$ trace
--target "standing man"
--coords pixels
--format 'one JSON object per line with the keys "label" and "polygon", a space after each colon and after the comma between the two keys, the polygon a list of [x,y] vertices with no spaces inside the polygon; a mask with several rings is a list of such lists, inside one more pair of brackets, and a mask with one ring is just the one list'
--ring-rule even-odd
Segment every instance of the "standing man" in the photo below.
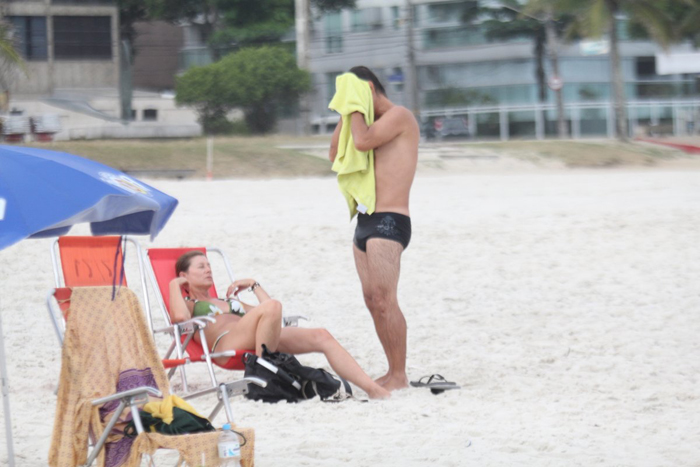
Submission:
{"label": "standing man", "polygon": [[[360,65],[349,71],[370,84],[376,122],[367,127],[363,114],[356,112],[351,115],[351,132],[356,149],[363,152],[374,148],[376,196],[376,208],[373,214],[359,214],[353,244],[355,263],[362,286],[365,303],[372,316],[377,334],[387,357],[389,368],[387,374],[375,381],[389,391],[407,387],[406,360],[407,325],[398,303],[397,294],[401,254],[408,246],[411,236],[411,225],[409,207],[409,194],[416,170],[420,135],[419,127],[413,114],[404,107],[395,105],[388,99],[384,88],[372,71]],[[331,161],[335,160],[342,123],[342,118],[334,131],[329,156]]]}

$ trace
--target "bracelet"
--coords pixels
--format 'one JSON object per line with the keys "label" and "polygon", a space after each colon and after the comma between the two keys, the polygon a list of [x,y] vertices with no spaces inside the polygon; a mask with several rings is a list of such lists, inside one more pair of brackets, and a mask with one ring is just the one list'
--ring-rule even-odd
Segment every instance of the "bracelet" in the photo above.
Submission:
{"label": "bracelet", "polygon": [[257,287],[260,287],[260,283],[256,281],[248,289],[248,291],[253,292],[254,292]]}

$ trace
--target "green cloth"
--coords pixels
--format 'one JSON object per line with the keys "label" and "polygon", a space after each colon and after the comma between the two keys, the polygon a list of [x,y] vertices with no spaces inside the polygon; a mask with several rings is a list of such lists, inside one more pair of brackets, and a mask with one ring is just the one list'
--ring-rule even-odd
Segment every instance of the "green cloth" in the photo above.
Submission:
{"label": "green cloth", "polygon": [[374,123],[374,110],[371,89],[368,82],[361,80],[353,73],[346,73],[336,77],[336,92],[328,107],[340,113],[342,118],[342,126],[338,143],[338,151],[332,168],[338,175],[339,189],[346,199],[350,213],[351,220],[358,211],[369,214],[375,212],[376,202],[376,194],[374,164],[374,150],[360,151],[356,149],[352,136],[351,127],[351,113],[360,112],[364,115],[365,123],[369,126]]}
{"label": "green cloth", "polygon": [[[160,401],[151,401],[144,405],[143,410],[139,411],[145,432],[156,432],[169,435],[184,434],[214,431],[214,428],[207,418],[203,417],[190,405],[187,402],[175,395],[171,395]],[[136,432],[133,421],[125,426],[124,434],[128,437],[136,437]]]}
{"label": "green cloth", "polygon": [[193,316],[197,317],[202,316],[208,316],[211,314],[220,314],[223,312],[217,306],[207,301],[196,301],[194,305],[193,312]]}
{"label": "green cloth", "polygon": [[195,301],[193,309],[193,316],[197,317],[222,314],[228,312],[242,317],[245,313],[241,303],[234,299],[227,299],[228,307],[228,311],[223,311],[217,306],[207,301],[203,300]]}

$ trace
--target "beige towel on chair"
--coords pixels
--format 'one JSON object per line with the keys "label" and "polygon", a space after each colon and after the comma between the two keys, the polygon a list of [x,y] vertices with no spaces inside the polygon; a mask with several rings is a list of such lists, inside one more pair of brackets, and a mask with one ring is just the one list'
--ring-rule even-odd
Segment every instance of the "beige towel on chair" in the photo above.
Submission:
{"label": "beige towel on chair", "polygon": [[[53,434],[48,463],[53,467],[74,467],[87,461],[88,433],[92,432],[97,440],[118,403],[108,404],[101,408],[91,406],[91,400],[140,386],[156,386],[166,397],[169,393],[169,384],[137,298],[132,291],[124,287],[120,288],[112,302],[112,287],[73,288],[62,355],[62,364]],[[177,449],[185,462],[191,466],[201,466],[201,456],[205,453],[207,467],[218,465],[217,445],[219,432],[172,436],[155,433],[143,433],[133,440],[124,437],[119,429],[122,425],[118,424],[97,460],[97,465],[138,467],[143,453],[151,454],[158,448]],[[236,427],[248,440],[242,448],[242,466],[253,467],[254,445],[254,430]],[[128,421],[128,411],[124,411],[121,420]]]}

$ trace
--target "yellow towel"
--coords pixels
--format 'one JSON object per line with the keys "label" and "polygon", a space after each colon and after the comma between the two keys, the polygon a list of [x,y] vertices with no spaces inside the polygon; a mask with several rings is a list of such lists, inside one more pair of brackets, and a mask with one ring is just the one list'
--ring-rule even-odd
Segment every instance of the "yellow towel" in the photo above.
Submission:
{"label": "yellow towel", "polygon": [[354,73],[346,73],[336,77],[336,92],[328,107],[342,115],[342,128],[339,137],[337,156],[331,169],[338,173],[338,182],[340,190],[346,199],[350,213],[351,220],[358,211],[369,214],[375,212],[376,198],[374,163],[374,150],[362,151],[357,150],[352,139],[351,124],[351,113],[360,112],[364,114],[366,124],[370,126],[374,121],[374,110],[371,89],[367,81],[360,80]]}
{"label": "yellow towel", "polygon": [[167,424],[171,424],[174,418],[173,409],[177,407],[188,412],[192,413],[201,418],[206,418],[201,415],[188,403],[176,395],[170,395],[159,401],[152,401],[145,404],[143,410],[151,414],[155,417],[162,419]]}

